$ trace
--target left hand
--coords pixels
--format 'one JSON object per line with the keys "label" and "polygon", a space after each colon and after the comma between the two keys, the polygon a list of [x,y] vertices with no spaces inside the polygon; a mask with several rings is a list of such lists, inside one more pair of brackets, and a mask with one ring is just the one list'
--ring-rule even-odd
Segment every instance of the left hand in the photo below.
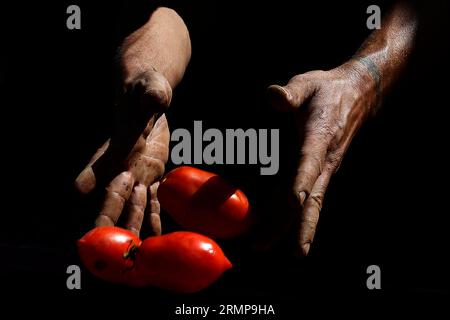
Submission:
{"label": "left hand", "polygon": [[161,234],[161,224],[159,216],[159,203],[156,196],[160,178],[162,177],[168,157],[170,134],[166,118],[163,113],[168,107],[172,94],[171,88],[164,76],[155,71],[151,71],[125,83],[125,92],[116,111],[116,127],[113,135],[94,155],[86,167],[76,179],[75,184],[78,191],[83,194],[91,193],[95,188],[106,188],[106,194],[98,216],[95,222],[95,226],[111,226],[116,224],[123,212],[125,216],[125,227],[139,236],[143,221],[146,216],[155,236]]}
{"label": "left hand", "polygon": [[365,68],[356,61],[351,61],[339,67],[328,71],[313,71],[293,77],[286,86],[273,85],[269,87],[269,97],[273,106],[281,111],[292,111],[296,116],[299,138],[302,144],[300,148],[300,160],[292,188],[292,200],[289,207],[297,222],[296,226],[298,233],[298,247],[300,255],[307,255],[314,236],[326,190],[331,177],[337,170],[354,136],[376,104],[376,93],[374,80],[370,77]]}

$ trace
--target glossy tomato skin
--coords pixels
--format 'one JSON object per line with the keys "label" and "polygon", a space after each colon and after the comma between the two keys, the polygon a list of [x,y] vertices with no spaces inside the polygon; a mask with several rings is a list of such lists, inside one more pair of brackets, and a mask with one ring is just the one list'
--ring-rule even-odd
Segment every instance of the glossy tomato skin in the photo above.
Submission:
{"label": "glossy tomato skin", "polygon": [[171,233],[161,236],[147,238],[142,244],[136,259],[136,271],[145,283],[170,291],[182,293],[191,293],[199,291],[207,287],[217,280],[226,270],[232,267],[232,265],[225,255],[220,247],[211,239],[207,237],[196,233],[180,231]]}
{"label": "glossy tomato skin", "polygon": [[136,273],[134,260],[142,241],[130,231],[116,227],[98,227],[86,233],[77,243],[79,255],[83,264],[91,273],[100,278],[107,281],[134,286],[142,286],[146,285]]}
{"label": "glossy tomato skin", "polygon": [[188,166],[183,166],[175,169],[168,173],[161,182],[158,189],[158,199],[161,205],[178,224],[189,230],[201,233],[214,238],[222,238],[220,239],[232,238],[242,234],[249,229],[252,223],[252,216],[248,199],[242,191],[234,187],[218,175]]}

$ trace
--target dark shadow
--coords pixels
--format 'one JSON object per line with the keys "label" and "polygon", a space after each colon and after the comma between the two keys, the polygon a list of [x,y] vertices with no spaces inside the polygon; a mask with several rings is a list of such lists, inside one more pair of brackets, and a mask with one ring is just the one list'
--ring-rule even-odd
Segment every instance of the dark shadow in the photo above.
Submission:
{"label": "dark shadow", "polygon": [[192,202],[195,207],[199,206],[206,207],[212,207],[216,208],[219,206],[232,196],[238,189],[225,181],[225,180],[218,176],[213,176],[203,183],[199,189],[195,193],[192,198]]}
{"label": "dark shadow", "polygon": [[[125,94],[121,99],[114,113],[114,125],[112,137],[111,136],[109,147],[105,153],[96,161],[92,167],[99,185],[103,186],[110,182],[123,169],[124,161],[129,155],[152,117],[156,115],[161,111],[161,107],[147,95],[141,92],[135,92],[142,89],[136,89],[131,92]],[[155,117],[155,123],[157,118]]]}

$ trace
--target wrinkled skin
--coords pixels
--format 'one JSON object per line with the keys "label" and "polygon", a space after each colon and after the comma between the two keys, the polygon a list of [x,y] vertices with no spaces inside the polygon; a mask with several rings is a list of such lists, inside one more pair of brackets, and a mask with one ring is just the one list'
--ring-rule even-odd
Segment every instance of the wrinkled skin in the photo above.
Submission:
{"label": "wrinkled skin", "polygon": [[302,256],[307,255],[313,240],[326,190],[331,177],[337,170],[355,134],[369,115],[375,114],[380,102],[381,95],[387,92],[404,69],[413,48],[418,22],[415,8],[405,1],[399,1],[382,22],[382,28],[373,32],[360,48],[355,57],[337,68],[327,71],[313,71],[293,77],[286,86],[272,85],[269,89],[269,96],[274,107],[282,111],[293,112],[296,118],[300,145],[300,161],[288,198],[289,207],[286,222],[288,226],[296,232],[297,243],[296,252]]}
{"label": "wrinkled skin", "polygon": [[75,181],[75,185],[78,191],[83,194],[91,193],[95,188],[106,188],[106,194],[98,216],[95,222],[95,226],[111,226],[116,224],[123,212],[125,216],[125,227],[138,236],[146,214],[155,235],[161,234],[161,227],[159,215],[159,203],[156,196],[159,180],[163,175],[168,156],[168,149],[170,134],[164,111],[168,108],[172,98],[172,91],[181,80],[183,76],[191,55],[191,49],[189,33],[181,17],[172,9],[160,7],[151,14],[148,22],[125,39],[119,51],[119,98],[115,113],[115,131],[111,138],[96,152],[88,164]]}
{"label": "wrinkled skin", "polygon": [[298,135],[298,139],[301,143],[300,154],[300,160],[292,187],[292,193],[288,198],[289,204],[288,208],[291,212],[285,222],[288,226],[296,225],[300,254],[306,255],[313,239],[325,193],[332,174],[336,172],[351,141],[358,129],[362,125],[374,103],[376,95],[372,81],[356,63],[349,63],[338,68],[328,71],[313,71],[293,77],[286,86],[274,85],[268,88],[272,106],[284,112],[293,112],[296,118]]}
{"label": "wrinkled skin", "polygon": [[[296,232],[298,253],[302,255],[308,254],[315,232],[326,189],[332,175],[337,169],[354,136],[367,117],[375,111],[379,103],[380,94],[388,91],[405,66],[413,46],[417,25],[417,19],[414,9],[405,1],[399,1],[382,22],[383,27],[373,32],[356,54],[364,59],[353,59],[334,69],[327,71],[314,71],[293,77],[286,86],[274,85],[269,88],[269,98],[276,109],[295,114],[300,145],[300,162],[293,179],[291,190],[280,203],[290,203],[284,224]],[[97,185],[107,185],[107,194],[96,225],[110,225],[116,223],[122,209],[128,212],[128,228],[139,234],[143,213],[150,198],[150,216],[155,233],[159,234],[161,229],[158,215],[159,205],[154,195],[167,158],[167,146],[168,136],[166,119],[158,117],[171,100],[171,90],[181,79],[190,56],[190,43],[186,28],[171,10],[159,8],[152,16],[156,17],[128,38],[122,52],[126,102],[121,104],[118,121],[118,134],[100,149],[77,180],[76,185],[81,192],[88,193]],[[147,108],[135,107],[147,104]]]}
{"label": "wrinkled skin", "polygon": [[[161,234],[161,229],[159,215],[159,203],[156,197],[159,180],[163,174],[168,155],[168,147],[170,135],[165,115],[153,114],[128,155],[124,160],[123,143],[116,148],[114,147],[114,137],[107,141],[96,153],[88,165],[76,180],[76,186],[81,193],[90,193],[97,184],[106,185],[106,195],[99,214],[95,222],[95,226],[111,226],[116,224],[122,212],[125,211],[127,215],[125,226],[137,235],[139,234],[144,217],[146,212],[154,234]],[[131,134],[129,130],[125,134]]]}

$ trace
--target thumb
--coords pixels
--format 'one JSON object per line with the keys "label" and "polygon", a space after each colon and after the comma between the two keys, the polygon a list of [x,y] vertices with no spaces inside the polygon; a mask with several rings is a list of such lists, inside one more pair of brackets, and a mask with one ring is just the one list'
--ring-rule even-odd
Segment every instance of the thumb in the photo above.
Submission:
{"label": "thumb", "polygon": [[302,75],[299,75],[294,77],[289,81],[287,85],[283,86],[277,85],[273,85],[269,86],[268,90],[269,100],[272,106],[276,109],[283,112],[292,111],[297,109],[303,104],[310,98],[311,98],[315,91],[315,87],[314,83]]}

